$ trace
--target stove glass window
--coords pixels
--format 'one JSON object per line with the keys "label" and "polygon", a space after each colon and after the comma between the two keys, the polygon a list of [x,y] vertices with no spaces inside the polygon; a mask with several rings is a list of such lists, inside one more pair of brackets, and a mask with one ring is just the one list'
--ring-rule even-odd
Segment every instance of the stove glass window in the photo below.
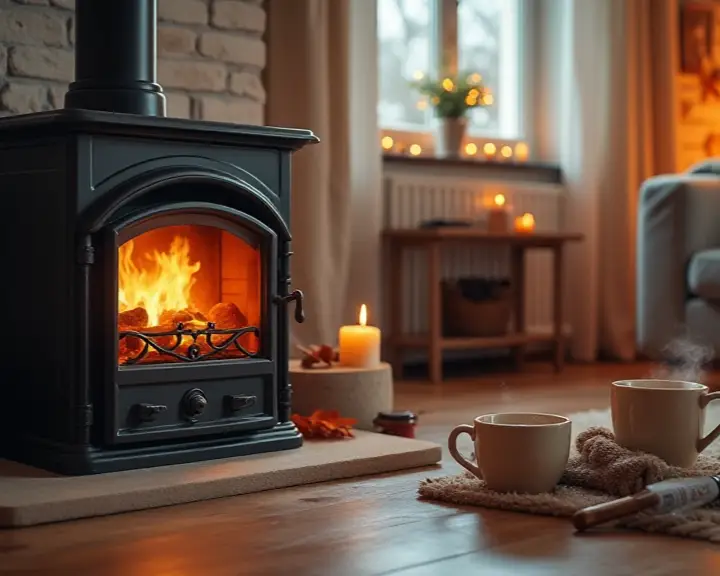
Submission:
{"label": "stove glass window", "polygon": [[260,338],[262,269],[260,248],[249,239],[245,239],[221,229],[202,225],[179,225],[159,228],[142,233],[121,245],[118,252],[118,364],[122,366],[246,358],[258,354]]}

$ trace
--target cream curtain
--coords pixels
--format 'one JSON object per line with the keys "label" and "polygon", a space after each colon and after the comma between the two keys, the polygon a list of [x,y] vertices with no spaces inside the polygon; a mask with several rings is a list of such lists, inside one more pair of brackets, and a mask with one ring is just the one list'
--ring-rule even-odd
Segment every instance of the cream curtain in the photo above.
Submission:
{"label": "cream curtain", "polygon": [[293,160],[291,229],[293,236],[292,287],[303,289],[308,313],[305,324],[292,324],[292,339],[297,343],[334,343],[345,313],[350,265],[351,225],[349,74],[349,0],[269,0],[266,5],[268,12],[268,62],[265,79],[267,91],[266,124],[312,129],[322,142],[297,153]]}
{"label": "cream curtain", "polygon": [[572,353],[577,360],[593,361],[600,356],[629,361],[635,359],[635,240],[638,194],[642,181],[654,174],[674,171],[675,79],[677,44],[677,0],[550,0],[558,12],[554,20],[560,28],[556,52],[558,88],[556,121],[558,156],[569,190],[566,217],[570,229],[585,234],[585,242],[568,249],[567,312],[573,328]]}

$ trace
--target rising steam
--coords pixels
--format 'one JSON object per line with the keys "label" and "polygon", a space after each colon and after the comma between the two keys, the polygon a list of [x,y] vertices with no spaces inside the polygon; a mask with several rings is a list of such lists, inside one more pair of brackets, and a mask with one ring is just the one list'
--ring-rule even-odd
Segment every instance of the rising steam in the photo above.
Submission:
{"label": "rising steam", "polygon": [[673,340],[668,344],[664,351],[669,363],[654,370],[651,378],[686,381],[700,383],[704,380],[706,367],[714,359],[714,351],[712,347],[695,342],[686,337]]}

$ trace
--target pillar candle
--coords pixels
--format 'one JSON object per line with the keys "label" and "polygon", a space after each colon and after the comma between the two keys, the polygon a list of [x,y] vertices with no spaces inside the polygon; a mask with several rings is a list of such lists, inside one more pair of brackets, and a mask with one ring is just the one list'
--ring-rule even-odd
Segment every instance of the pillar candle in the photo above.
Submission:
{"label": "pillar candle", "polygon": [[358,325],[341,326],[339,333],[339,360],[341,366],[359,368],[374,368],[380,366],[381,331],[376,327],[367,325],[367,307],[363,304],[360,311]]}
{"label": "pillar candle", "polygon": [[506,197],[502,194],[496,194],[493,199],[493,204],[488,211],[487,220],[487,230],[492,234],[502,234],[508,232],[509,226],[509,215],[506,203]]}

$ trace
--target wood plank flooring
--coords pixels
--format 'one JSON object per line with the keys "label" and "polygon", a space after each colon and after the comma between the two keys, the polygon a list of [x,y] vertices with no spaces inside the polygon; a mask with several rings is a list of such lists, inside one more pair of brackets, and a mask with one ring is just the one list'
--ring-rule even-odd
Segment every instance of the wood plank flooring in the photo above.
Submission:
{"label": "wood plank flooring", "polygon": [[[416,497],[417,482],[425,477],[458,472],[460,467],[446,457],[441,468],[315,485],[108,517],[11,531],[0,531],[0,574],[98,576],[254,576],[290,574],[294,576],[368,576],[372,575],[423,576],[462,574],[541,576],[613,576],[636,575],[651,576],[720,574],[720,546],[668,537],[606,531],[577,535],[565,520],[420,502]],[[419,437],[443,443],[451,427],[480,414],[501,410],[526,410],[567,413],[607,406],[610,380],[648,376],[649,365],[610,365],[570,366],[559,376],[548,367],[530,364],[527,374],[491,374],[480,378],[453,380],[437,386],[421,382],[400,383],[397,387],[397,406],[420,412]],[[712,374],[708,383],[720,384],[720,376]]]}

